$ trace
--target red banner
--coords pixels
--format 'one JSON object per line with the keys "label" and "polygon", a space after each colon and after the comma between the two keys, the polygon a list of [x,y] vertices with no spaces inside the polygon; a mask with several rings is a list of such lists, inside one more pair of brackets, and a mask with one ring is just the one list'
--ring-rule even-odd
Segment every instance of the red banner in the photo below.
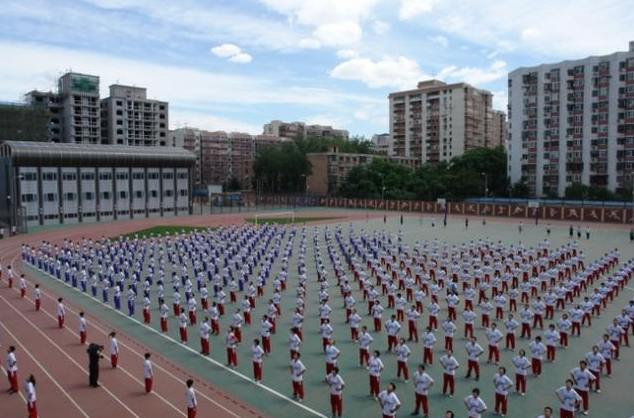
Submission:
{"label": "red banner", "polygon": [[464,209],[464,213],[470,215],[478,215],[478,204],[468,203],[466,203]]}
{"label": "red banner", "polygon": [[564,219],[567,220],[575,221],[579,221],[581,220],[581,216],[582,208],[576,207],[565,207],[563,208],[564,214]]}
{"label": "red banner", "polygon": [[547,220],[548,219],[558,220],[562,218],[562,207],[558,206],[545,206],[544,208],[545,212],[544,216]]}
{"label": "red banner", "polygon": [[495,205],[494,208],[494,212],[495,216],[506,217],[508,217],[509,211],[509,206],[507,205]]}
{"label": "red banner", "polygon": [[583,208],[582,215],[582,219],[585,221],[598,222],[602,221],[603,215],[603,209],[601,208]]}
{"label": "red banner", "polygon": [[526,205],[524,205],[512,204],[510,210],[511,210],[510,215],[510,216],[515,217],[526,217]]}

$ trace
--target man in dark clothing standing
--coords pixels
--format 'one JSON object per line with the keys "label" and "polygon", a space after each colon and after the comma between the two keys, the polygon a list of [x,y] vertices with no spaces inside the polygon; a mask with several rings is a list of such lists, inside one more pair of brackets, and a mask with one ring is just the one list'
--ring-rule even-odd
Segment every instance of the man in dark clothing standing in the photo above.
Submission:
{"label": "man in dark clothing standing", "polygon": [[100,386],[98,382],[99,376],[99,360],[104,357],[102,353],[104,348],[103,346],[92,343],[88,346],[87,352],[89,359],[89,385],[94,388],[96,388]]}

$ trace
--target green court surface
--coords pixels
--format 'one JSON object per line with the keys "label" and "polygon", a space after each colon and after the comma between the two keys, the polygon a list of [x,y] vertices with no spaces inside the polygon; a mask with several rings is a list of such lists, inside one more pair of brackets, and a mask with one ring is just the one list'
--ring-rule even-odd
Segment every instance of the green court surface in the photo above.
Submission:
{"label": "green court surface", "polygon": [[[185,233],[186,234],[196,231],[200,231],[206,229],[202,227],[180,226],[156,226],[132,232],[127,234],[121,237],[128,238],[137,238],[142,239],[152,237],[157,237],[169,235],[181,234]],[[112,237],[115,239],[119,239],[119,237]]]}
{"label": "green court surface", "polygon": [[[157,332],[159,316],[153,291],[152,329],[147,327],[59,281],[51,278],[30,267],[25,267],[34,277],[88,312],[101,318],[187,370],[205,379],[272,417],[301,417],[329,416],[329,389],[323,382],[325,365],[319,329],[316,274],[313,258],[312,225],[307,230],[307,265],[308,275],[306,308],[303,332],[302,360],[308,369],[305,376],[306,406],[318,413],[311,412],[196,354],[199,349],[198,328],[189,327],[189,350],[178,343],[178,326],[175,318],[170,317],[170,340]],[[583,327],[581,338],[572,338],[570,349],[557,349],[557,359],[554,364],[544,363],[543,374],[539,379],[527,378],[527,397],[509,394],[509,417],[526,418],[536,417],[546,405],[558,407],[554,391],[561,386],[571,370],[599,339],[611,320],[634,295],[634,282],[597,318],[593,318],[593,328]],[[466,231],[463,220],[451,220],[445,229],[441,226],[431,227],[429,221],[418,217],[405,217],[402,226],[397,218],[360,221],[352,223],[356,231],[388,230],[395,234],[401,229],[405,241],[411,245],[436,238],[456,245],[485,237],[510,245],[522,241],[528,246],[537,245],[546,235],[545,226],[525,225],[521,236],[515,223],[498,223],[491,219],[486,226],[474,221]],[[342,353],[339,363],[340,373],[346,383],[344,395],[344,418],[380,417],[379,404],[369,397],[368,372],[358,366],[358,346],[351,341],[342,299],[336,286],[334,274],[330,274],[330,305],[333,309],[331,320],[338,347]],[[456,396],[452,399],[441,396],[442,372],[438,360],[442,354],[442,331],[437,332],[433,367],[426,369],[436,382],[429,395],[431,418],[441,417],[448,408],[457,413],[456,417],[467,417],[462,401],[475,386],[480,388],[482,397],[489,407],[484,417],[493,417],[494,395],[492,379],[497,367],[482,360],[480,382],[465,379],[466,357],[462,336],[463,322],[459,311],[454,350],[460,365],[456,378]],[[264,360],[264,386],[288,397],[292,394],[289,369],[288,332],[290,328],[295,297],[295,284],[300,234],[295,238],[295,250],[289,264],[288,290],[282,294],[282,316],[278,318],[278,332],[271,337],[273,353]],[[605,418],[625,418],[634,415],[634,402],[630,393],[634,380],[634,348],[623,348],[620,362],[615,362],[614,378],[602,378],[603,393],[590,395],[590,417]],[[615,248],[621,249],[621,262],[632,257],[634,246],[629,243],[627,231],[613,231],[593,229],[591,239],[579,239],[579,248],[586,253],[586,265]],[[408,383],[396,380],[396,356],[385,352],[387,344],[385,332],[375,335],[371,348],[381,350],[385,368],[381,378],[383,389],[390,380],[396,383],[398,395],[403,405],[397,416],[408,416],[413,408],[414,394],[412,380]],[[252,325],[243,327],[243,342],[238,349],[238,374],[252,378],[251,341],[259,336],[259,323],[266,307],[264,298],[260,298],[252,315]],[[212,359],[221,364],[226,362],[224,332],[230,324],[232,314],[238,306],[227,305],[227,313],[221,320],[221,336],[211,338]],[[569,241],[567,227],[553,227],[549,239],[553,250]],[[352,288],[364,324],[371,328],[371,322],[357,285],[353,283]],[[422,344],[408,343],[412,353],[409,364],[411,374],[422,359]],[[501,349],[501,365],[507,367],[509,378],[515,376],[511,361],[514,353]],[[324,225],[317,227],[325,264],[329,268],[323,233]],[[485,349],[485,336],[477,320],[476,335]],[[417,327],[422,331],[428,320],[426,307]],[[528,341],[518,339],[518,348],[525,348],[530,357]],[[170,305],[171,286],[166,286],[166,302]],[[137,298],[137,320],[141,317],[140,298]],[[279,258],[272,273],[273,278],[281,266]],[[446,304],[441,300],[442,311],[438,318],[442,321]],[[265,296],[273,293],[269,281]],[[341,226],[347,238],[347,223]],[[384,321],[392,312],[386,308]],[[122,358],[122,362],[139,360]],[[172,274],[168,265],[167,277]]]}

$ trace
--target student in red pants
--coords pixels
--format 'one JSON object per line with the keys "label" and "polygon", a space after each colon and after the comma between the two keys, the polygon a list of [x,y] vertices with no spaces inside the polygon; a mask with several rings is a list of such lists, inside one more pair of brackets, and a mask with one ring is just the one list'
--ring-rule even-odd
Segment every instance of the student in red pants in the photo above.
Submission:
{"label": "student in red pants", "polygon": [[339,374],[339,368],[335,366],[329,374],[325,378],[326,383],[330,386],[330,401],[331,405],[332,417],[342,417],[343,394],[343,390],[345,386],[345,382],[344,381]]}
{"label": "student in red pants", "polygon": [[506,416],[507,412],[507,407],[508,389],[513,386],[513,382],[506,374],[506,367],[499,367],[498,372],[493,379],[495,390],[495,405],[494,412],[496,415],[501,414],[501,416]]}
{"label": "student in red pants", "polygon": [[153,368],[152,364],[150,360],[151,354],[147,352],[144,355],[143,368],[144,372],[145,390],[147,394],[151,393],[153,385]]}
{"label": "student in red pants", "polygon": [[411,415],[418,415],[421,408],[422,408],[423,416],[427,417],[429,413],[428,398],[428,391],[434,383],[434,380],[425,371],[425,364],[419,364],[417,372],[415,372],[413,377],[415,388],[415,409]]}
{"label": "student in red pants", "polygon": [[38,418],[38,415],[36,401],[36,393],[35,388],[36,382],[34,376],[31,374],[26,381],[25,390],[25,397],[27,402],[27,406],[28,418]]}
{"label": "student in red pants", "polygon": [[254,379],[256,383],[260,383],[262,379],[262,359],[264,355],[264,351],[260,345],[259,339],[255,339],[253,342],[252,351],[253,369],[254,375]]}
{"label": "student in red pants", "polygon": [[300,359],[301,356],[299,352],[295,352],[293,360],[291,362],[290,368],[292,376],[293,390],[293,398],[299,402],[303,402],[304,397],[303,378],[306,368],[303,364]]}
{"label": "student in red pants", "polygon": [[196,418],[197,408],[197,403],[195,393],[193,386],[193,380],[189,378],[186,382],[186,386],[187,414],[187,418]]}

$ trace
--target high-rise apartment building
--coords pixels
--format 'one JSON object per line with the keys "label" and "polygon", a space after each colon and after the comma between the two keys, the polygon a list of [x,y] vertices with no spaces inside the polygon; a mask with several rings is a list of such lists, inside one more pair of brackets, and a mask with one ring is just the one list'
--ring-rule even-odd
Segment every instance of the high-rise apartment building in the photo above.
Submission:
{"label": "high-rise apartment building", "polygon": [[110,86],[110,96],[101,100],[101,135],[103,144],[112,144],[142,146],[167,146],[168,120],[168,102],[148,99],[146,88],[121,85],[116,84]]}
{"label": "high-rise apartment building", "polygon": [[632,188],[634,176],[634,42],[630,42],[629,51],[619,52],[603,56],[593,56],[583,59],[516,69],[509,74],[508,82],[509,94],[509,125],[510,137],[508,153],[509,174],[513,182],[524,180],[536,196],[564,196],[566,187],[576,182],[612,190]]}
{"label": "high-rise apartment building", "polygon": [[493,110],[492,117],[492,138],[490,143],[485,146],[491,148],[501,147],[506,147],[508,139],[508,124],[506,118],[506,113],[502,111],[497,110]]}
{"label": "high-rise apartment building", "polygon": [[69,72],[60,77],[58,84],[58,93],[62,111],[62,142],[69,143],[100,144],[101,140],[101,129],[99,105],[99,76],[89,75]]}
{"label": "high-rise apartment building", "polygon": [[448,84],[438,80],[427,80],[419,83],[417,89],[392,93],[389,95],[390,133],[392,140],[391,155],[418,158],[423,162],[435,162],[448,160],[474,148],[491,146],[493,130],[492,125],[492,93],[486,90],[478,89],[466,83]]}
{"label": "high-rise apartment building", "polygon": [[62,142],[63,136],[62,130],[63,126],[62,121],[62,108],[60,96],[58,94],[51,92],[42,92],[34,90],[25,95],[24,100],[27,105],[33,106],[44,110],[47,116],[46,127],[46,132],[44,136],[34,140],[58,143]]}

